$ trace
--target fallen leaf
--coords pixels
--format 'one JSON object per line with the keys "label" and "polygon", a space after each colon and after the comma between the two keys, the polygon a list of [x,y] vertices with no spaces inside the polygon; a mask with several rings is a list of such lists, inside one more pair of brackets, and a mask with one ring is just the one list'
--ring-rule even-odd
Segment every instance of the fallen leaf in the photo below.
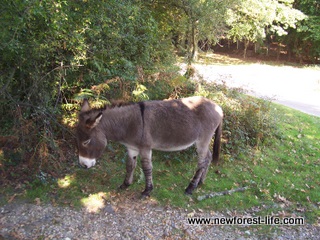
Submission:
{"label": "fallen leaf", "polygon": [[296,210],[299,212],[305,212],[306,211],[305,208],[297,208]]}
{"label": "fallen leaf", "polygon": [[35,200],[34,200],[36,203],[36,205],[40,205],[41,203],[41,202],[40,198],[35,198]]}
{"label": "fallen leaf", "polygon": [[292,203],[284,197],[280,195],[275,193],[273,197],[277,200],[277,201],[282,202],[287,205],[290,205]]}
{"label": "fallen leaf", "polygon": [[267,189],[260,189],[260,192],[262,192],[266,194],[269,194],[269,190]]}

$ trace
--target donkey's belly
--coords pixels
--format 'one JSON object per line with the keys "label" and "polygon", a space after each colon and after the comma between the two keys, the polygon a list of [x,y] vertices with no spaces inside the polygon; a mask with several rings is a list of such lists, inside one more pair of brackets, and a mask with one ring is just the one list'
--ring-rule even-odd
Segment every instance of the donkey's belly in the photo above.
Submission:
{"label": "donkey's belly", "polygon": [[156,150],[165,151],[180,151],[188,148],[194,144],[194,142],[189,143],[184,145],[172,145],[160,144],[156,144],[155,146],[151,147]]}

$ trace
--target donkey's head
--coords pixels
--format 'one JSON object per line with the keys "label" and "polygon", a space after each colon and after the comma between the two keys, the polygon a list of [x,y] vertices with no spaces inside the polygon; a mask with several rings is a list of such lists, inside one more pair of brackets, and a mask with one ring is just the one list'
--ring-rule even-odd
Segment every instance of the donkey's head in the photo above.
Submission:
{"label": "donkey's head", "polygon": [[106,138],[99,125],[103,115],[101,110],[91,109],[89,104],[87,100],[85,99],[82,105],[81,110],[79,116],[78,123],[76,131],[77,142],[79,154],[79,161],[80,165],[90,168],[96,164],[96,159],[102,154],[107,142]]}

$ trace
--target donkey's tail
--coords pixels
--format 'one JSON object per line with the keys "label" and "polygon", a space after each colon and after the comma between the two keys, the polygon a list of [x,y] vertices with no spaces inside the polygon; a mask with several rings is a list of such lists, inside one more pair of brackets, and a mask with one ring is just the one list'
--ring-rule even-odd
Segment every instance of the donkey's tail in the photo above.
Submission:
{"label": "donkey's tail", "polygon": [[219,163],[219,160],[221,144],[222,128],[222,119],[221,121],[215,132],[215,137],[213,147],[213,152],[212,163],[216,165],[220,164]]}

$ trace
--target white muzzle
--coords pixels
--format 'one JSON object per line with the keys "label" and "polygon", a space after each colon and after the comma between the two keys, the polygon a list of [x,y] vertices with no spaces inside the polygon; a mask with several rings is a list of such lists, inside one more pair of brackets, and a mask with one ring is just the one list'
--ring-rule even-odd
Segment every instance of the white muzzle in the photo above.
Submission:
{"label": "white muzzle", "polygon": [[94,166],[95,166],[96,162],[96,159],[91,159],[84,157],[83,157],[79,155],[79,162],[81,166],[86,166],[84,167],[90,168]]}

